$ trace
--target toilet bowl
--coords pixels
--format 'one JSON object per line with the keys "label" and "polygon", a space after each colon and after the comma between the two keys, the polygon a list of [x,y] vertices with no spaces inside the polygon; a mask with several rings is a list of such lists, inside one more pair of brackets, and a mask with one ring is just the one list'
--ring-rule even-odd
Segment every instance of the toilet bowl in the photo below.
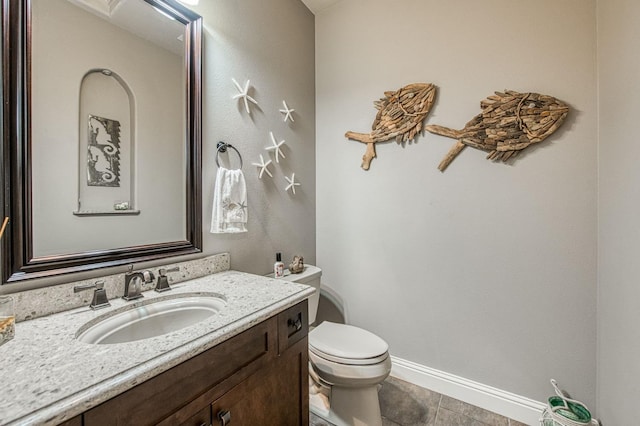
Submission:
{"label": "toilet bowl", "polygon": [[[389,356],[387,342],[369,331],[354,326],[324,321],[309,332],[310,411],[319,417],[337,426],[382,426],[378,395],[379,385],[391,372],[391,361]],[[312,286],[317,290],[309,300],[309,325],[315,321],[319,299],[321,269],[311,265],[305,265],[304,271],[299,274],[291,274],[286,271],[283,279]]]}

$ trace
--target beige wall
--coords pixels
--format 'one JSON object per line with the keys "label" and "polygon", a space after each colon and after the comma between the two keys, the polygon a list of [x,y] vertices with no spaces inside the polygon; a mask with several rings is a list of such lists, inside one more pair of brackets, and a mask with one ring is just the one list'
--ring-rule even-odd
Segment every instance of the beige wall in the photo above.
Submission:
{"label": "beige wall", "polygon": [[[346,302],[349,321],[377,333],[389,342],[392,355],[543,402],[551,392],[548,380],[553,377],[576,396],[592,406],[595,402],[596,334],[596,157],[597,139],[595,1],[431,0],[344,0],[316,15],[317,155],[317,255],[325,283],[335,289]],[[420,136],[416,143],[401,147],[394,142],[377,145],[378,156],[367,173],[359,168],[364,145],[344,139],[345,130],[368,131],[375,115],[372,102],[389,90],[414,82],[432,82],[439,87],[438,99],[426,122],[459,128],[480,112],[479,101],[496,90],[509,89],[550,94],[570,104],[573,110],[558,133],[509,165],[490,163],[483,152],[467,148],[443,174],[436,167],[455,141],[430,134]]]}
{"label": "beige wall", "polygon": [[598,411],[605,425],[627,425],[638,424],[637,404],[640,399],[640,361],[640,286],[638,282],[640,267],[638,256],[640,249],[640,229],[638,225],[638,209],[640,174],[638,163],[640,148],[635,130],[640,112],[640,103],[636,94],[640,92],[640,61],[637,54],[640,38],[638,22],[640,15],[640,4],[633,0],[609,0],[598,2],[599,126],[599,253],[598,330]]}
{"label": "beige wall", "polygon": [[[315,201],[316,173],[315,169],[314,16],[300,0],[239,0],[231,1],[207,0],[192,9],[204,17],[203,164],[203,213],[204,249],[206,253],[231,252],[231,268],[261,275],[272,271],[276,251],[282,252],[284,262],[288,265],[294,254],[301,254],[309,264],[315,262]],[[244,173],[247,181],[249,214],[248,233],[235,235],[209,234],[216,168],[215,163],[216,143],[221,140],[238,147],[244,160]],[[238,93],[232,82],[233,77],[242,85],[249,79],[253,88],[252,95],[260,105],[247,115],[242,104],[231,98]],[[286,158],[275,165],[275,157],[263,149],[271,144],[269,134],[271,130],[279,140],[286,140],[284,151]],[[250,163],[259,161],[259,154],[274,161],[270,169],[274,178],[264,175],[262,180],[258,179],[258,169]],[[283,99],[294,110],[294,123],[284,123],[280,111]],[[301,184],[293,195],[284,191],[287,183],[284,177],[292,173]],[[234,166],[238,162],[233,152],[229,158]]]}

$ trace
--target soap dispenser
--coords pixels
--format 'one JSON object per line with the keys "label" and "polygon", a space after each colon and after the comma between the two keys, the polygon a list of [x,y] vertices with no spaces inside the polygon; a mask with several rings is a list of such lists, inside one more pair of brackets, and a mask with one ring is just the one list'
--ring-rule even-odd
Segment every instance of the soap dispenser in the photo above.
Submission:
{"label": "soap dispenser", "polygon": [[274,277],[277,278],[282,278],[284,275],[284,263],[282,262],[281,253],[279,252],[277,253],[276,254],[276,261],[274,264]]}

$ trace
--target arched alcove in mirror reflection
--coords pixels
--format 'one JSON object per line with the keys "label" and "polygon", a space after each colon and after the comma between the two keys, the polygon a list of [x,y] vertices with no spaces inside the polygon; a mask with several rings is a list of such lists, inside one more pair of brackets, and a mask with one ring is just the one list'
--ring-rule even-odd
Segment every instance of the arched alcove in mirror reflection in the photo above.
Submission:
{"label": "arched alcove in mirror reflection", "polygon": [[135,199],[135,172],[136,166],[135,133],[135,98],[126,81],[115,71],[107,69],[93,69],[85,74],[80,85],[79,108],[79,145],[78,208],[75,215],[137,214]]}

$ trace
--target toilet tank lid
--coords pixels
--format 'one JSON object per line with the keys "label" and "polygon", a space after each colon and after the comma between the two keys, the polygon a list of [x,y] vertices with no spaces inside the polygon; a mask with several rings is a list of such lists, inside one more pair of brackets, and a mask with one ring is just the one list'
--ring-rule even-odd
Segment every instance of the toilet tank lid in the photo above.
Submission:
{"label": "toilet tank lid", "polygon": [[314,280],[319,279],[322,274],[322,271],[319,267],[305,263],[303,272],[296,274],[292,274],[289,270],[285,270],[285,275],[281,279],[295,282],[304,284]]}

